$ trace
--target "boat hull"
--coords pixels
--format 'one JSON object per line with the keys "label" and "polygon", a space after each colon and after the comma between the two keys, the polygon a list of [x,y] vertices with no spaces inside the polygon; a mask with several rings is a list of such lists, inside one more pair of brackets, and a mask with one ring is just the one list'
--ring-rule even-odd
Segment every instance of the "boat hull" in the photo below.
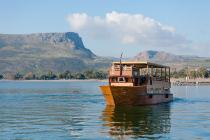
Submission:
{"label": "boat hull", "polygon": [[131,87],[119,86],[100,86],[100,90],[101,89],[106,101],[106,104],[109,105],[117,106],[120,105],[149,105],[162,103],[169,102],[173,100],[173,94],[167,93],[147,93],[147,86],[135,86]]}

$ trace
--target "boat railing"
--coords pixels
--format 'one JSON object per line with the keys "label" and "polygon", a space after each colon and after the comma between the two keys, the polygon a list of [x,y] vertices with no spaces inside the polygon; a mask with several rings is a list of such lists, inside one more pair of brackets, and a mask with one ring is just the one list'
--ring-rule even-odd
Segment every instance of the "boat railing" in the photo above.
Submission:
{"label": "boat railing", "polygon": [[[116,66],[112,66],[110,70],[109,71],[109,75],[112,76],[120,76],[120,66],[118,65]],[[122,68],[122,75],[125,76],[132,76],[132,67],[124,66]]]}

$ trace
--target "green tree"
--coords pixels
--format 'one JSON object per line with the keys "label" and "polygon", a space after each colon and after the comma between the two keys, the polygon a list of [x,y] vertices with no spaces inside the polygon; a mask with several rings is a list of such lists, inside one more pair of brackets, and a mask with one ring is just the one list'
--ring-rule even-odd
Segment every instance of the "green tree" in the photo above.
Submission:
{"label": "green tree", "polygon": [[105,79],[107,76],[108,75],[101,71],[97,72],[95,72],[95,78],[98,79]]}
{"label": "green tree", "polygon": [[57,79],[57,76],[55,74],[54,75],[52,71],[49,71],[47,75],[46,75],[48,80],[53,80]]}
{"label": "green tree", "polygon": [[18,72],[15,74],[15,80],[18,80],[23,79],[23,75]]}
{"label": "green tree", "polygon": [[94,75],[95,77],[94,72],[93,70],[87,70],[89,71],[85,71],[84,74],[87,79],[91,79],[95,78]]}
{"label": "green tree", "polygon": [[191,70],[189,74],[190,78],[196,79],[194,78],[197,78],[197,72],[193,70],[192,72]]}
{"label": "green tree", "polygon": [[64,79],[72,79],[73,77],[71,72],[67,70],[68,71],[65,71],[63,75]]}
{"label": "green tree", "polygon": [[181,70],[177,73],[177,76],[183,78],[187,76],[187,69],[186,68]]}
{"label": "green tree", "polygon": [[36,75],[31,72],[27,72],[29,73],[25,74],[23,78],[27,80],[31,80],[36,79]]}
{"label": "green tree", "polygon": [[0,75],[0,79],[3,79],[4,78],[3,75]]}
{"label": "green tree", "polygon": [[85,75],[81,73],[75,73],[74,78],[77,79],[86,79]]}
{"label": "green tree", "polygon": [[200,69],[199,67],[198,73],[199,77],[204,78],[208,78],[209,75],[207,69],[205,67],[201,67]]}
{"label": "green tree", "polygon": [[58,75],[58,79],[65,79],[65,77],[63,73],[59,73]]}
{"label": "green tree", "polygon": [[175,78],[179,78],[177,71],[175,71],[171,73],[171,77]]}

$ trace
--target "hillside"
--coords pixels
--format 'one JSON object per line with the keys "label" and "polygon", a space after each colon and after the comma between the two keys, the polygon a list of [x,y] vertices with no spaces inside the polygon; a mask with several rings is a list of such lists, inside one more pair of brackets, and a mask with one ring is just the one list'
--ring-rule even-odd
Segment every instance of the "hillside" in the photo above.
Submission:
{"label": "hillside", "polygon": [[[101,57],[95,55],[93,52],[85,47],[80,36],[76,33],[72,32],[68,32],[64,33],[46,33],[26,34],[16,35],[4,34],[0,34],[0,74],[7,73],[17,73],[17,72],[25,74],[25,73],[32,72],[36,74],[42,74],[52,70],[53,73],[64,72],[68,70],[72,72],[83,72],[87,70],[102,70],[106,71],[109,66],[113,60],[115,61],[119,59],[115,58]],[[210,67],[210,58],[201,57],[193,56],[187,56],[177,55],[169,53],[162,51],[154,51],[149,51],[140,52],[130,60],[136,61],[150,61],[171,66],[173,70],[179,70],[185,67],[202,67],[200,66]],[[126,57],[122,60],[128,60]]]}
{"label": "hillside", "polygon": [[210,58],[194,56],[177,55],[170,53],[169,53],[162,51],[156,51],[148,50],[150,51],[146,51],[138,53],[135,57],[130,60],[139,61],[149,61],[154,62],[171,66],[173,70],[174,69],[179,70],[184,68],[185,67],[189,67],[193,68],[200,67],[210,67]]}
{"label": "hillside", "polygon": [[76,71],[81,71],[89,69],[104,69],[110,64],[110,60],[106,58],[97,57],[95,54],[85,47],[80,36],[76,33],[72,32],[67,32],[65,33],[43,33],[18,35],[0,34],[0,73],[11,72],[18,72],[25,73],[31,71],[35,73],[41,73],[49,71],[58,72],[62,72],[68,70],[75,72]]}

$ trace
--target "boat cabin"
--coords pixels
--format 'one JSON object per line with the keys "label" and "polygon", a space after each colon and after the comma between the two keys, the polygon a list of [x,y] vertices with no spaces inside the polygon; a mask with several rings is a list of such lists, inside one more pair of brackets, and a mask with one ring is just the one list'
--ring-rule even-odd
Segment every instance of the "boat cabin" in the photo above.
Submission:
{"label": "boat cabin", "polygon": [[163,84],[170,84],[170,67],[157,64],[149,62],[145,61],[147,62],[113,62],[111,67],[109,71],[109,85],[112,86],[136,86],[151,85],[156,84],[154,85]]}

